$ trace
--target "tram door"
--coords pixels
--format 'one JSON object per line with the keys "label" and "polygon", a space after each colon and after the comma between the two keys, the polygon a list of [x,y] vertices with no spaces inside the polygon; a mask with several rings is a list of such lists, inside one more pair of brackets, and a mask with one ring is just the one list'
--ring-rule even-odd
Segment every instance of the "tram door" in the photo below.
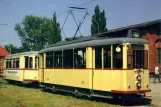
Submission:
{"label": "tram door", "polygon": [[110,45],[108,46],[95,47],[93,50],[93,59],[94,63],[93,64],[93,76],[92,80],[93,84],[92,82],[93,85],[92,85],[93,90],[105,90],[103,91],[107,90],[105,91],[109,90],[109,88],[111,84],[111,79],[112,75],[111,70],[108,69],[111,69],[111,47]]}
{"label": "tram door", "polygon": [[43,54],[39,54],[39,64],[38,62],[39,66],[38,68],[39,68],[38,72],[39,76],[39,80],[40,82],[44,82],[44,55]]}

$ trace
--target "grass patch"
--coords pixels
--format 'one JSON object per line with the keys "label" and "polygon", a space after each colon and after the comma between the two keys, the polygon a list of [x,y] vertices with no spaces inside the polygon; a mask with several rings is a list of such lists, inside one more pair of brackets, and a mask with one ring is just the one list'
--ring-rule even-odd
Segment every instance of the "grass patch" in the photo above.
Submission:
{"label": "grass patch", "polygon": [[53,94],[55,93],[45,92],[40,90],[42,89],[36,88],[28,88],[14,85],[10,85],[6,83],[4,83],[0,85],[7,86],[11,86],[13,87],[4,88],[0,88],[0,107],[117,107],[120,105],[115,105],[109,104],[105,102],[101,102],[88,100],[84,99],[78,99],[73,97],[69,95]]}
{"label": "grass patch", "polygon": [[[22,86],[13,85],[6,83],[8,82],[2,82],[4,83],[0,83],[0,87],[2,86],[2,88],[0,88],[0,103],[0,107],[117,107],[121,106],[119,104],[111,103],[105,100],[93,100],[93,101],[88,99],[82,98],[79,99],[69,95],[61,94],[57,94],[49,92],[45,92],[43,91],[39,88],[33,88],[29,87],[29,88]],[[1,77],[0,80],[0,81],[4,81]],[[150,79],[150,82],[154,81],[152,80],[154,79]]]}

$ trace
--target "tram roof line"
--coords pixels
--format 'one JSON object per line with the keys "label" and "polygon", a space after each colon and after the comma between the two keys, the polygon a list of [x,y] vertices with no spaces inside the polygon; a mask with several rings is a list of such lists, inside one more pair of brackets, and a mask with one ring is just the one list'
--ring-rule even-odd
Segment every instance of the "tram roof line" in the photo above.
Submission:
{"label": "tram roof line", "polygon": [[29,52],[24,52],[13,54],[8,55],[6,56],[10,56],[23,55],[36,54],[38,54],[38,51],[27,51]]}
{"label": "tram roof line", "polygon": [[54,45],[51,47],[45,48],[39,51],[39,53],[54,51],[57,51],[70,49],[81,48],[93,46],[99,46],[113,44],[128,43],[135,44],[139,44],[143,45],[144,44],[148,44],[148,41],[140,38],[133,38],[124,37],[120,38],[109,38],[99,39],[95,40],[97,39],[92,40],[77,42],[78,43],[67,44],[59,45],[59,46],[55,44],[55,47]]}

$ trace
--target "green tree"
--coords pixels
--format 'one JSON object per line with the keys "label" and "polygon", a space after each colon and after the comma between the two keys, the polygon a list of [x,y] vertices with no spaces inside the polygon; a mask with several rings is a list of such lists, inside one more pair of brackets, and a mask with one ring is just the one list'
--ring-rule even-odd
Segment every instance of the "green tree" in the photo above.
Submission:
{"label": "green tree", "polygon": [[48,43],[51,44],[55,43],[59,41],[61,41],[62,37],[61,36],[60,37],[61,33],[60,25],[57,21],[56,13],[54,13],[52,18],[51,21],[51,27],[50,28],[51,32],[49,33],[51,33],[48,38]]}
{"label": "green tree", "polygon": [[11,44],[7,44],[9,45],[5,45],[4,48],[11,54],[13,54],[21,52],[21,50],[17,47]]}
{"label": "green tree", "polygon": [[[43,48],[48,44],[55,43],[61,40],[62,39],[57,39],[58,35],[59,36],[61,37],[60,33],[62,33],[58,30],[60,30],[60,27],[53,26],[53,23],[56,23],[58,26],[59,24],[56,19],[56,15],[55,15],[55,19],[54,21],[51,19],[45,17],[41,17],[30,15],[26,15],[22,22],[15,25],[15,30],[17,31],[18,35],[19,36],[21,41],[22,49],[26,51],[37,50],[39,50]],[[55,14],[57,13],[53,13]]]}
{"label": "green tree", "polygon": [[98,33],[107,32],[108,31],[106,27],[106,20],[105,13],[104,9],[101,13],[99,6],[97,5],[95,8],[94,13],[92,17],[91,31],[91,35],[98,34]]}

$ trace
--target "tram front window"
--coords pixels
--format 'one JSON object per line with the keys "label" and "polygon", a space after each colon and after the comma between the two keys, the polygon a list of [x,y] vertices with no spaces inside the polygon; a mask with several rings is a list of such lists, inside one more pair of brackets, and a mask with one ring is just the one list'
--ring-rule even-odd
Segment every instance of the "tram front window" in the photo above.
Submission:
{"label": "tram front window", "polygon": [[119,46],[121,50],[120,52],[116,52],[116,47],[118,47],[118,45],[113,45],[114,48],[113,53],[113,67],[116,68],[123,68],[123,53],[122,49],[123,49],[121,45]]}
{"label": "tram front window", "polygon": [[128,64],[127,67],[130,68],[148,68],[148,51],[144,50],[128,50],[128,54],[127,63]]}

